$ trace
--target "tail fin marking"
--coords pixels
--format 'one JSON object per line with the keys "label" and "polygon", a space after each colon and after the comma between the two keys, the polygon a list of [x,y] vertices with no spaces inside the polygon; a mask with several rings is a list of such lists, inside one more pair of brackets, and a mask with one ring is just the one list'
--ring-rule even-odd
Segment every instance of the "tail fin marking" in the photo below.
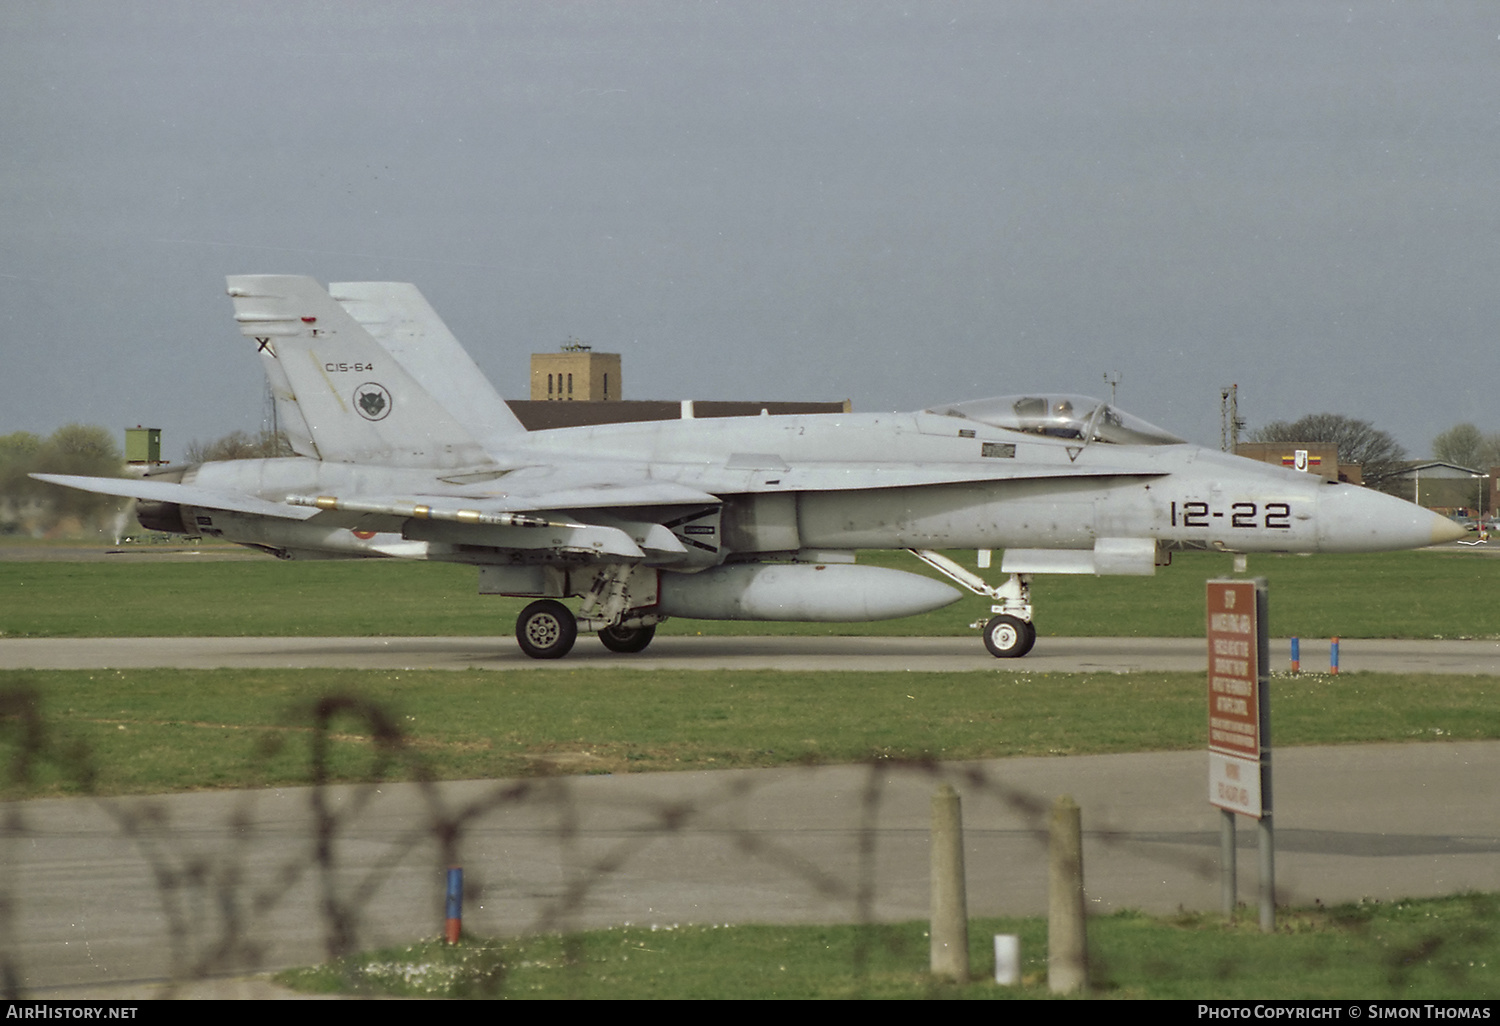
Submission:
{"label": "tail fin marking", "polygon": [[[477,438],[458,421],[314,279],[300,276],[230,276],[227,281],[242,334],[256,341],[264,362],[274,361],[283,376],[287,393],[304,421],[307,439],[320,459],[336,462],[375,462],[389,465],[444,468],[476,465],[489,461]],[[274,390],[280,383],[273,370],[267,374]]]}

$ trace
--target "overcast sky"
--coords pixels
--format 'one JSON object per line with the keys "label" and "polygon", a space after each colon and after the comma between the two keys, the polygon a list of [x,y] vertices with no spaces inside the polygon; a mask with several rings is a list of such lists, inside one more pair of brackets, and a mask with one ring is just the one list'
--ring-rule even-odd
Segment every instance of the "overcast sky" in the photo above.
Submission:
{"label": "overcast sky", "polygon": [[1220,387],[1236,381],[1250,427],[1324,410],[1370,419],[1421,457],[1436,433],[1462,420],[1500,431],[1500,4],[1474,3],[922,2],[273,2],[6,0],[0,8],[0,428],[47,433],[66,422],[161,426],[170,459],[190,441],[261,428],[265,395],[253,345],[235,330],[224,274],[273,273],[416,282],[506,397],[526,398],[528,354],[577,338],[622,355],[625,398],[851,399],[856,410],[916,409],[951,400],[1042,390],[1108,394],[1105,374],[1118,375],[1119,406],[1198,442],[1218,446]]}

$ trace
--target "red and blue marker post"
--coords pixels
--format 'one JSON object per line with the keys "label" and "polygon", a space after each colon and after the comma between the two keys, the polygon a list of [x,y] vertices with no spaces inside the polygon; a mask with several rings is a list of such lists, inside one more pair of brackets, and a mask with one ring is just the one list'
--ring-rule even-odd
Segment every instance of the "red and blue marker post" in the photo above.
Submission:
{"label": "red and blue marker post", "polygon": [[461,935],[463,875],[462,867],[450,867],[447,873],[445,940],[447,944],[457,944]]}
{"label": "red and blue marker post", "polygon": [[[1294,636],[1290,638],[1290,668],[1292,674],[1300,674],[1300,639]],[[1331,638],[1330,651],[1330,675],[1339,675],[1339,655],[1340,639],[1337,635]]]}

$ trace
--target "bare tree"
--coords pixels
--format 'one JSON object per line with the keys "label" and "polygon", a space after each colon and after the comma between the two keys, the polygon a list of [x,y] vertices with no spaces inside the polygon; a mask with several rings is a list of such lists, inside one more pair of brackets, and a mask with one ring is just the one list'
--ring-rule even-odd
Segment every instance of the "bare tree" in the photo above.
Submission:
{"label": "bare tree", "polygon": [[1251,433],[1251,440],[1263,442],[1315,442],[1336,444],[1339,462],[1361,465],[1365,482],[1375,488],[1396,493],[1400,491],[1400,480],[1394,476],[1407,462],[1407,452],[1387,433],[1377,429],[1365,421],[1334,413],[1319,413],[1305,416],[1293,422],[1282,421],[1272,422]]}
{"label": "bare tree", "polygon": [[1433,455],[1436,459],[1477,470],[1486,471],[1490,466],[1500,465],[1500,433],[1482,434],[1476,426],[1470,423],[1461,423],[1439,434],[1432,442]]}
{"label": "bare tree", "polygon": [[282,457],[295,455],[285,435],[262,430],[257,436],[238,430],[210,442],[193,441],[185,448],[185,460],[191,464],[213,461]]}

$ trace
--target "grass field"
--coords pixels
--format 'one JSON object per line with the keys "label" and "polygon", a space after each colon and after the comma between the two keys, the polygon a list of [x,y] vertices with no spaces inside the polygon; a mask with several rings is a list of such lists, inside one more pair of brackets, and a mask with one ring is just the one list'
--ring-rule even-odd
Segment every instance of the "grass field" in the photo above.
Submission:
{"label": "grass field", "polygon": [[[125,555],[94,562],[0,561],[0,637],[509,635],[523,601],[477,595],[473,567],[378,560],[339,562],[282,562],[269,559],[167,562]],[[1500,594],[1500,561],[1481,552],[1454,549],[1387,554],[1251,557],[1249,570],[1270,582],[1271,632],[1277,636],[1500,638],[1500,611],[1489,604]],[[1038,576],[1033,587],[1037,625],[1042,636],[1202,636],[1205,579],[1231,573],[1230,556],[1187,552],[1153,577]],[[804,624],[671,620],[661,627],[662,634],[817,634],[947,636],[970,634],[969,623],[988,616],[989,601],[968,595],[957,604],[922,616],[874,623]],[[863,560],[919,572],[927,568],[905,553],[870,553]],[[973,552],[953,554],[972,566]]]}
{"label": "grass field", "polygon": [[[435,942],[369,953],[332,965],[279,973],[277,980],[304,992],[439,997],[674,999],[735,998],[990,998],[1046,998],[1046,921],[1031,919],[973,919],[970,924],[971,984],[955,985],[929,976],[926,924],[806,927],[696,925],[657,929],[627,927],[579,934],[502,941],[468,940],[454,948]],[[1282,911],[1282,929],[1272,936],[1255,933],[1250,913],[1233,927],[1211,916],[1150,917],[1132,911],[1089,920],[1092,996],[1128,999],[1402,999],[1499,998],[1500,902],[1493,895],[1477,895]],[[1003,933],[1020,936],[1023,982],[1010,988],[994,984],[992,936]]]}
{"label": "grass field", "polygon": [[[1186,749],[1203,745],[1205,703],[1202,673],[1129,674],[696,672],[595,669],[516,672],[220,670],[47,671],[0,676],[0,694],[31,695],[48,741],[33,759],[21,795],[148,792],[311,783],[316,701],[326,696],[347,696],[356,702],[326,725],[329,780],[506,778],[558,773],[636,772],[846,763],[871,759],[946,760]],[[1492,677],[1357,674],[1278,677],[1272,684],[1277,745],[1500,738],[1500,694]],[[21,738],[6,730],[0,746],[14,748]]]}

